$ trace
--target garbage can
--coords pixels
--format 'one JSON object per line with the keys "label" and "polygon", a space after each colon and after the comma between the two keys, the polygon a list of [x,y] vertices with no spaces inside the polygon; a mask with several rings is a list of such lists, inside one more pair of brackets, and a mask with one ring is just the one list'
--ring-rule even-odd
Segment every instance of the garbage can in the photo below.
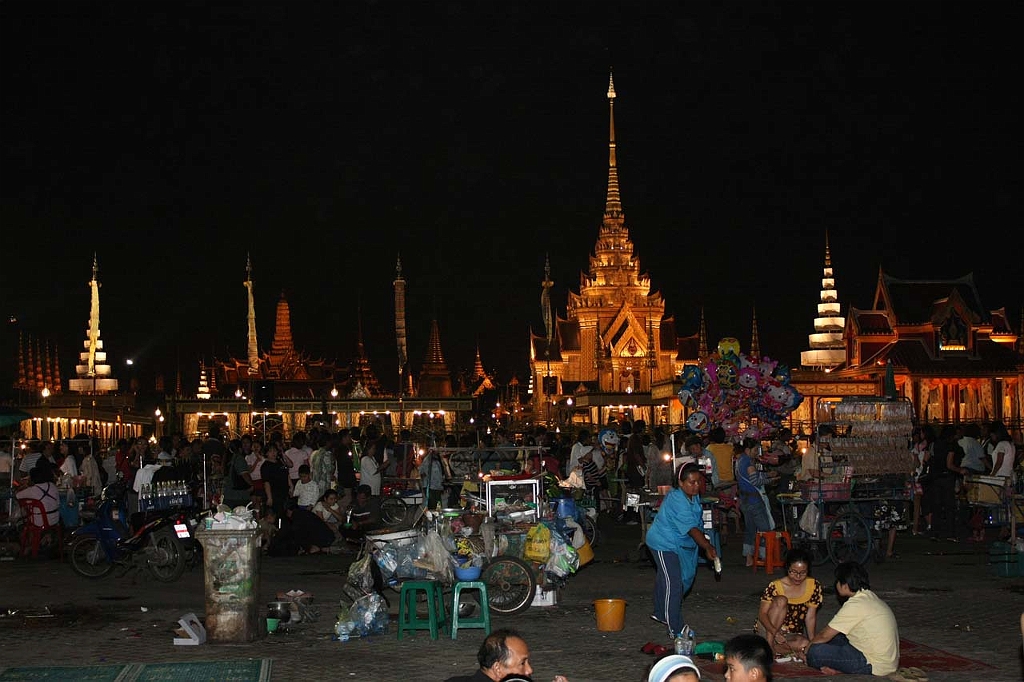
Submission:
{"label": "garbage can", "polygon": [[197,530],[196,537],[203,546],[204,558],[206,626],[208,639],[213,642],[250,642],[261,636],[259,599],[260,593],[260,549],[257,529],[239,530]]}

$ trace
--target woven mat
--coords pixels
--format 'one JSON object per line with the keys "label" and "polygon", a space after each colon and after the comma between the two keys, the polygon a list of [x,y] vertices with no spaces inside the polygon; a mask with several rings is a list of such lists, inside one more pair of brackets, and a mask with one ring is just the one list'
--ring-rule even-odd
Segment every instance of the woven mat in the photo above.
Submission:
{"label": "woven mat", "polygon": [[93,666],[64,666],[18,667],[0,669],[0,682],[86,682],[208,682],[213,679],[219,682],[269,682],[271,678],[271,659],[244,659],[229,661],[205,661],[170,663],[97,665]]}
{"label": "woven mat", "polygon": [[[965,671],[981,671],[995,669],[991,665],[901,638],[900,643],[900,667],[916,667],[928,672]],[[773,678],[822,677],[822,673],[800,662],[773,663],[772,670]],[[724,674],[724,663],[698,659],[697,662],[702,672],[710,673],[716,679]]]}
{"label": "woven mat", "polygon": [[121,675],[130,667],[123,664],[113,665],[79,666],[10,667],[0,670],[0,682],[67,682],[71,680],[86,682],[115,682],[119,680]]}

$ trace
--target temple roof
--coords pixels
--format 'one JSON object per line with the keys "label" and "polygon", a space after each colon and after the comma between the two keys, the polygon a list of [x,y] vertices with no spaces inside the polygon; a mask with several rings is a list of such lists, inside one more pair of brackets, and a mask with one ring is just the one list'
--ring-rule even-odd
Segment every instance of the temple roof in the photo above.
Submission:
{"label": "temple roof", "polygon": [[998,343],[987,340],[979,340],[975,347],[975,353],[969,355],[964,353],[932,355],[921,338],[896,341],[887,345],[872,357],[861,363],[861,367],[868,366],[883,366],[890,358],[897,369],[919,375],[975,376],[988,373],[1014,373],[1018,371],[1021,357],[1009,344]]}
{"label": "temple roof", "polygon": [[874,304],[875,309],[889,309],[894,313],[896,325],[913,325],[931,322],[934,311],[953,295],[957,295],[969,311],[976,315],[978,320],[988,320],[989,314],[982,305],[971,273],[957,279],[945,280],[903,280],[880,273],[879,281]]}

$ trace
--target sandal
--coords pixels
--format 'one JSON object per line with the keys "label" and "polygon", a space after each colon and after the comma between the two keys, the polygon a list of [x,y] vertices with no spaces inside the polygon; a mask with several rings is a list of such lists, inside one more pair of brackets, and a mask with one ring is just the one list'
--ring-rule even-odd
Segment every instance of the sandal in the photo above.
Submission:
{"label": "sandal", "polygon": [[652,642],[648,642],[641,648],[641,652],[649,655],[654,654],[655,648],[660,646]]}

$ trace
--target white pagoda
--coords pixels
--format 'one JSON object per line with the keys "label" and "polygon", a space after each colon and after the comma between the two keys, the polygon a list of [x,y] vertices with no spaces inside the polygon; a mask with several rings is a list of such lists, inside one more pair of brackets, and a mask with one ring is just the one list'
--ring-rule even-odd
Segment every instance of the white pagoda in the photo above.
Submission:
{"label": "white pagoda", "polygon": [[94,253],[92,279],[89,284],[91,292],[91,303],[89,323],[87,330],[87,336],[84,342],[84,350],[80,353],[79,362],[76,366],[76,378],[69,381],[68,385],[69,391],[84,394],[104,394],[116,392],[118,388],[118,380],[112,377],[111,367],[107,362],[106,353],[103,348],[103,342],[100,337],[99,316],[99,290],[97,258]]}
{"label": "white pagoda", "polygon": [[843,335],[846,319],[840,315],[841,310],[835,285],[827,233],[826,232],[825,259],[820,297],[817,307],[818,316],[814,319],[814,333],[809,335],[810,350],[801,352],[801,365],[804,369],[829,371],[846,361],[846,349]]}

